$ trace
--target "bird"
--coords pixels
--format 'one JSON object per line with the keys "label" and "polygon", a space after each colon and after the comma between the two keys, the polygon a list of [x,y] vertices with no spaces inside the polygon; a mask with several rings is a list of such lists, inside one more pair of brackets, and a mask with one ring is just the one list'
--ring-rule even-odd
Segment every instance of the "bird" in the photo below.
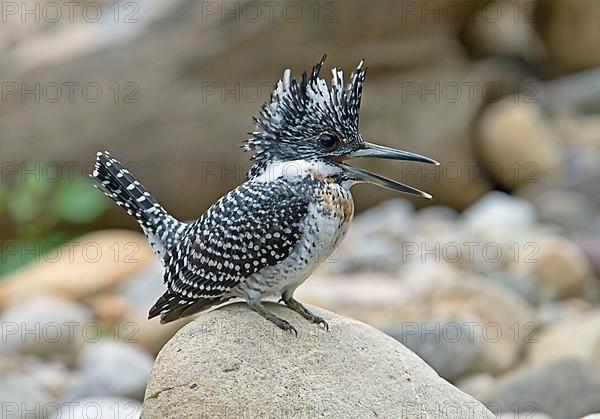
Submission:
{"label": "bird", "polygon": [[349,164],[347,160],[357,157],[379,158],[439,165],[434,159],[414,153],[367,142],[358,130],[359,112],[366,71],[363,59],[352,72],[346,85],[342,69],[333,68],[329,85],[320,75],[326,55],[309,72],[304,71],[299,79],[293,78],[290,69],[285,69],[271,96],[254,119],[256,127],[240,145],[244,150],[252,153],[245,181],[222,197],[197,219],[189,222],[181,221],[170,215],[128,170],[107,151],[98,153],[91,176],[99,189],[137,220],[157,257],[163,262],[166,290],[149,310],[148,319],[159,316],[162,324],[209,309],[233,299],[243,299],[251,309],[281,329],[297,335],[297,330],[292,324],[268,310],[263,301],[274,297],[307,320],[329,330],[327,321],[309,310],[294,297],[294,292],[339,245],[345,236],[354,214],[354,202],[349,188],[356,184],[365,183],[431,199],[428,193]]}

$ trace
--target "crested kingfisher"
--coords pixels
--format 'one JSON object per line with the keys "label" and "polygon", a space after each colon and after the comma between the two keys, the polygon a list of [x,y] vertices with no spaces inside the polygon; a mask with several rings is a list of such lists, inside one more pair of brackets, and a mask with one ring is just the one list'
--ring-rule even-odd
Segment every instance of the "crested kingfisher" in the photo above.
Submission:
{"label": "crested kingfisher", "polygon": [[334,67],[330,86],[319,75],[325,60],[325,55],[308,75],[305,71],[299,81],[291,77],[291,69],[286,69],[255,121],[257,127],[241,145],[244,149],[253,153],[246,181],[222,197],[194,222],[183,222],[174,218],[153,198],[127,169],[107,152],[98,152],[92,176],[104,193],[136,219],[163,265],[166,290],[149,311],[149,319],[160,315],[162,324],[205,310],[234,298],[244,299],[250,308],[282,329],[297,334],[293,325],[267,310],[261,300],[273,296],[306,319],[329,329],[324,319],[312,313],[294,298],[294,292],[335,249],[344,237],[354,213],[354,205],[350,189],[354,184],[367,182],[401,192],[431,198],[429,194],[398,182],[347,164],[345,160],[356,157],[369,157],[438,164],[435,160],[416,154],[366,142],[358,131],[359,111],[366,69],[361,61],[345,86],[342,71]]}

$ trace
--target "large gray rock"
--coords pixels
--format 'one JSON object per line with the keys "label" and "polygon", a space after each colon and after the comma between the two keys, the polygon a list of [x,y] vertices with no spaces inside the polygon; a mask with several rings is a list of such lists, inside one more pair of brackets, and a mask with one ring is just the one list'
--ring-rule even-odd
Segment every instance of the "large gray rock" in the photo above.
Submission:
{"label": "large gray rock", "polygon": [[481,357],[485,348],[481,339],[474,339],[473,332],[466,324],[455,322],[423,322],[418,325],[410,324],[414,327],[405,327],[406,325],[384,330],[387,334],[397,339],[425,360],[443,378],[453,381],[471,371]]}
{"label": "large gray rock", "polygon": [[329,332],[309,323],[281,305],[268,304],[269,310],[293,323],[298,331],[298,338],[281,331],[242,304],[232,304],[202,315],[180,330],[159,353],[149,380],[142,411],[144,419],[171,417],[338,417],[342,418],[389,417],[409,417],[416,414],[421,418],[439,417],[454,418],[493,418],[492,414],[480,403],[442,379],[418,357],[392,338],[363,323],[312,307],[329,322]]}
{"label": "large gray rock", "polygon": [[463,212],[463,220],[466,228],[475,231],[486,230],[493,226],[497,225],[503,229],[514,230],[530,229],[534,226],[537,220],[537,216],[534,205],[524,199],[518,198],[503,192],[494,191],[487,194]]}
{"label": "large gray rock", "polygon": [[85,397],[100,396],[132,398],[142,400],[148,375],[152,367],[152,356],[133,344],[119,343],[108,341],[96,342],[85,347],[79,356],[78,363],[80,370],[65,392],[64,399],[73,400]]}
{"label": "large gray rock", "polygon": [[594,218],[598,211],[597,207],[593,203],[584,193],[563,188],[551,188],[536,195],[532,195],[531,199],[539,214],[542,222],[558,225],[566,232],[587,231]]}
{"label": "large gray rock", "polygon": [[47,419],[58,407],[56,402],[70,378],[70,370],[61,362],[50,361],[33,356],[7,356],[0,354],[0,418],[5,419],[34,418]]}
{"label": "large gray rock", "polygon": [[50,358],[59,358],[69,362],[73,360],[85,339],[86,328],[90,323],[91,315],[88,309],[83,305],[63,299],[51,297],[36,297],[19,304],[12,304],[0,317],[0,323],[2,327],[2,343],[0,347],[0,353],[33,355]]}
{"label": "large gray rock", "polygon": [[533,410],[550,415],[557,419],[570,419],[600,411],[600,370],[590,363],[575,359],[564,359],[552,363],[548,363],[539,367],[527,368],[503,378],[494,389],[481,398],[495,413],[506,412],[514,413],[517,409],[524,414]]}
{"label": "large gray rock", "polygon": [[51,396],[46,390],[42,384],[38,382],[32,377],[25,375],[17,375],[13,374],[7,375],[3,374],[0,378],[0,406],[3,419],[24,419],[34,417],[38,417],[43,418],[53,413],[56,407]]}
{"label": "large gray rock", "polygon": [[392,272],[397,270],[402,261],[398,256],[403,242],[414,227],[414,208],[410,202],[404,198],[395,198],[378,205],[363,212],[354,218],[351,230],[339,250],[329,257],[324,264],[324,268],[334,273],[345,273],[359,271],[377,271]]}

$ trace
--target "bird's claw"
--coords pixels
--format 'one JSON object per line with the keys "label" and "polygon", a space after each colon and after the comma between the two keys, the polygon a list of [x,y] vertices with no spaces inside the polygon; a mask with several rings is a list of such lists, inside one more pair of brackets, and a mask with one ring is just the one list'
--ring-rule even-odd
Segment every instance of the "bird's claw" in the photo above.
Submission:
{"label": "bird's claw", "polygon": [[309,318],[307,315],[307,319],[316,324],[321,328],[326,329],[324,330],[329,331],[329,327],[328,322],[324,319],[311,313]]}
{"label": "bird's claw", "polygon": [[328,322],[324,320],[325,319],[319,317],[315,317],[314,322],[318,324],[319,326],[327,331],[329,331],[329,327]]}
{"label": "bird's claw", "polygon": [[329,326],[327,322],[322,318],[312,313],[308,310],[300,303],[296,300],[292,298],[287,299],[282,297],[279,301],[283,301],[289,308],[296,312],[309,321],[318,325],[327,331],[329,331]]}
{"label": "bird's claw", "polygon": [[280,321],[275,322],[276,326],[277,326],[281,329],[292,334],[296,337],[298,336],[298,333],[295,327],[285,320],[281,319],[278,320]]}

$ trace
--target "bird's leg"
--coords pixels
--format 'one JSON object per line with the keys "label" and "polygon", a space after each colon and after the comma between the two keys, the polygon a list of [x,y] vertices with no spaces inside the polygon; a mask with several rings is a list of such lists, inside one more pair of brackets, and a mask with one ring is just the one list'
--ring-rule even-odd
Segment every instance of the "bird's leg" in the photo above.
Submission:
{"label": "bird's leg", "polygon": [[329,330],[328,323],[322,318],[312,313],[306,308],[298,301],[294,299],[291,295],[284,294],[281,299],[288,307],[299,314],[306,319],[323,327],[327,330]]}
{"label": "bird's leg", "polygon": [[281,329],[292,333],[297,336],[297,330],[290,323],[285,320],[278,317],[272,313],[268,311],[260,301],[256,300],[257,301],[248,301],[248,305],[256,312],[266,319],[273,323]]}

